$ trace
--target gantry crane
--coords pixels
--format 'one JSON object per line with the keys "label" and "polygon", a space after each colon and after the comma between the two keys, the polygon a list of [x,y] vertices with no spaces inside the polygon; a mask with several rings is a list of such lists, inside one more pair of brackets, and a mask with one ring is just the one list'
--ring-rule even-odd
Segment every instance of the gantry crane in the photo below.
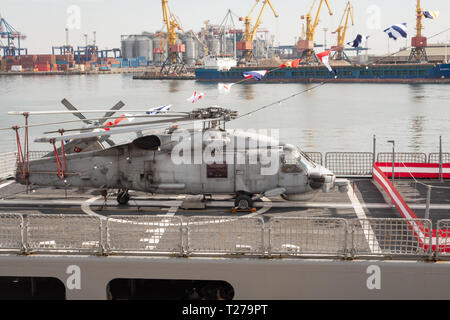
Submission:
{"label": "gantry crane", "polygon": [[423,36],[421,32],[423,28],[422,21],[423,12],[421,8],[420,0],[417,0],[416,17],[416,26],[417,32],[416,36],[411,39],[412,48],[410,56],[408,62],[415,62],[419,63],[428,61],[426,50],[427,42],[427,38]]}
{"label": "gantry crane", "polygon": [[[3,56],[20,56],[23,52],[27,55],[27,49],[21,47],[21,40],[27,39],[25,35],[15,29],[0,15],[0,38],[6,39],[6,44],[1,46],[1,49],[3,49]],[[17,39],[17,45],[14,43]]]}
{"label": "gantry crane", "polygon": [[[346,6],[338,28],[332,33],[337,35],[337,46],[332,48],[336,51],[335,52],[331,59],[338,60],[343,60],[350,61],[344,50],[346,34],[348,26],[349,18],[351,17],[352,26],[354,26],[354,12],[353,5],[348,1]],[[343,22],[345,18],[345,23]]]}
{"label": "gantry crane", "polygon": [[312,19],[312,12],[317,1],[318,0],[314,0],[314,1],[308,14],[301,16],[301,19],[306,19],[306,40],[299,40],[297,44],[297,48],[303,63],[309,64],[314,61],[319,63],[319,60],[316,55],[313,49],[314,47],[314,38],[317,27],[319,23],[319,18],[323,3],[325,2],[328,8],[329,14],[334,15],[327,0],[320,0],[320,1],[314,21],[314,23]]}
{"label": "gantry crane", "polygon": [[186,67],[182,59],[182,55],[185,51],[185,45],[177,43],[178,38],[177,34],[177,30],[182,30],[180,24],[176,18],[171,12],[168,4],[168,0],[161,0],[162,5],[163,17],[163,21],[166,27],[167,31],[167,39],[169,47],[169,54],[167,58],[163,64],[160,72],[165,74],[178,73],[186,73]]}
{"label": "gantry crane", "polygon": [[249,14],[245,18],[241,17],[238,19],[241,21],[245,21],[245,31],[243,37],[243,41],[237,42],[237,50],[243,51],[246,63],[250,63],[254,57],[253,54],[253,42],[255,38],[256,34],[261,23],[261,18],[267,4],[270,6],[276,18],[278,18],[278,15],[273,6],[270,0],[264,0],[260,13],[257,20],[255,24],[252,29],[251,20],[251,16],[253,12],[261,0],[256,0],[256,2]]}

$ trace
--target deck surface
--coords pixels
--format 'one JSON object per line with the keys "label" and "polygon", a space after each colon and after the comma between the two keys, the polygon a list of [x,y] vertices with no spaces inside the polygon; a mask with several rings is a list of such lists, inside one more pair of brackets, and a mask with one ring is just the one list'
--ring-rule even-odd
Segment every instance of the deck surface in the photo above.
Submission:
{"label": "deck surface", "polygon": [[[355,207],[361,206],[367,218],[402,218],[393,206],[389,198],[376,182],[370,179],[356,179],[350,181],[351,188],[348,193],[341,193],[337,190],[333,190],[328,193],[319,193],[311,199],[304,201],[286,201],[277,196],[254,203],[257,211],[253,213],[240,212],[232,214],[231,209],[234,203],[232,196],[216,195],[206,202],[206,209],[186,210],[179,208],[185,195],[153,195],[140,192],[130,192],[131,200],[127,205],[119,206],[116,201],[114,193],[107,197],[106,203],[97,190],[92,190],[41,188],[35,188],[27,195],[25,191],[25,187],[12,181],[7,181],[0,184],[0,212],[31,214],[86,214],[103,216],[141,214],[149,215],[174,214],[178,216],[225,216],[229,215],[238,216],[256,216],[269,217],[273,216],[294,217],[308,217],[341,218],[352,219],[357,218]],[[407,203],[419,218],[424,218],[426,205],[427,189],[424,185],[408,180],[397,180],[395,185]],[[441,182],[429,180],[420,181],[435,186],[443,186],[449,189],[433,189],[431,197],[431,210],[430,219],[434,222],[438,220],[450,218],[450,181]],[[352,195],[356,195],[356,202],[351,200]]]}

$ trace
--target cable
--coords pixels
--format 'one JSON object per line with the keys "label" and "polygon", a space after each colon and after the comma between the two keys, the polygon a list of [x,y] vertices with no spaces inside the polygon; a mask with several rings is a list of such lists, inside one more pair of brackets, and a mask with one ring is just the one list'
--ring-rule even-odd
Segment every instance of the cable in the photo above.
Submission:
{"label": "cable", "polygon": [[274,102],[249,112],[237,117],[233,120],[241,119],[240,118],[251,115],[252,114],[272,106],[276,104],[279,104],[292,98],[315,89],[324,85],[328,83],[330,81],[325,81],[311,88],[292,94],[291,95],[287,97]]}
{"label": "cable", "polygon": [[[301,91],[297,93],[291,95],[285,98],[269,104],[242,115],[236,118],[235,120],[239,119],[246,116],[250,115],[259,111],[288,100],[292,98],[302,94],[318,88],[325,85],[326,84],[330,83],[333,79],[329,79],[328,81],[324,81],[320,83],[320,84],[306,90]],[[372,63],[373,64],[381,60],[398,53],[407,50],[412,47],[408,47],[397,52],[381,58]],[[428,38],[430,39],[435,37],[450,30],[450,28],[448,28],[444,30]],[[281,67],[279,67],[268,71],[268,73],[281,69]],[[234,84],[236,84],[241,83],[250,79],[244,79]]]}
{"label": "cable", "polygon": [[436,186],[426,184],[421,182],[417,180],[416,179],[403,162],[401,162],[401,163],[408,172],[410,175],[414,180],[416,184],[418,184],[434,189],[432,188],[439,189],[450,189],[450,187]]}

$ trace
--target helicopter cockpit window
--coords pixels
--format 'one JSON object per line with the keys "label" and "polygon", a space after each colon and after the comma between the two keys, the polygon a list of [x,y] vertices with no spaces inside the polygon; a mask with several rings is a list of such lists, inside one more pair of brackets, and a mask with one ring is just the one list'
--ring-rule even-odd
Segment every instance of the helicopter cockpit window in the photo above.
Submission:
{"label": "helicopter cockpit window", "polygon": [[208,165],[207,166],[207,178],[212,178],[210,179],[219,178],[228,178],[227,165],[228,164],[210,164]]}
{"label": "helicopter cockpit window", "polygon": [[301,155],[299,151],[295,149],[286,149],[288,148],[284,149],[284,153],[282,155],[282,171],[285,173],[300,173],[304,170],[301,164]]}

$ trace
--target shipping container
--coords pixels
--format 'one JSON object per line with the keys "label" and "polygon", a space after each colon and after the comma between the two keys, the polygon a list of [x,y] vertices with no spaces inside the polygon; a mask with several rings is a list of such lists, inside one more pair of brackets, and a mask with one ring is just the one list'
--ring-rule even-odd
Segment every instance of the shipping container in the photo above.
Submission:
{"label": "shipping container", "polygon": [[36,64],[35,67],[37,70],[37,71],[42,72],[46,72],[51,71],[51,69],[50,64]]}

